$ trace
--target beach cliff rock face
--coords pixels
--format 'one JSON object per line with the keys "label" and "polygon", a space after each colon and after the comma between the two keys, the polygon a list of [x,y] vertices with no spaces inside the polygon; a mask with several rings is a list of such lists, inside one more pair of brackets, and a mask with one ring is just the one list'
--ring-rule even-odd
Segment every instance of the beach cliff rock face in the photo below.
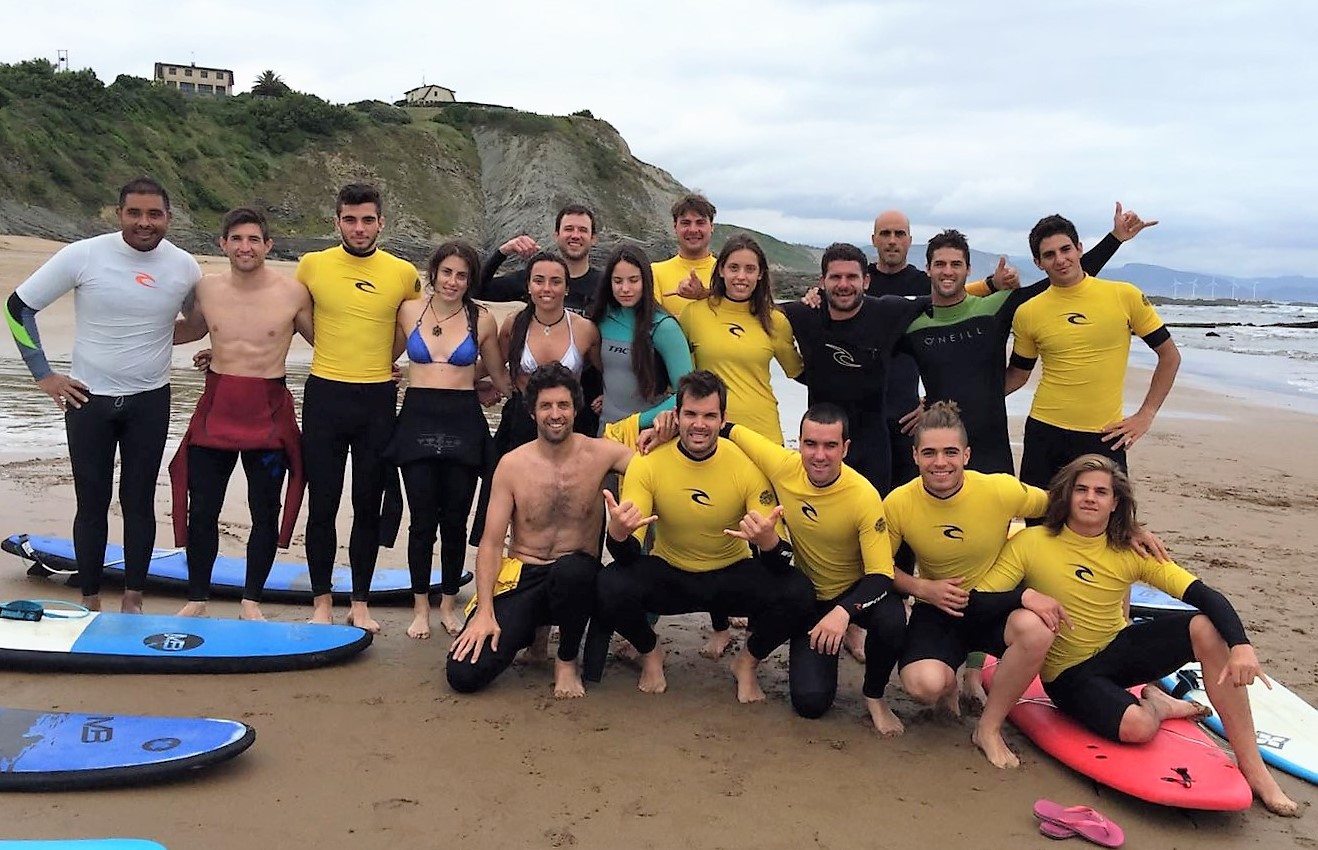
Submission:
{"label": "beach cliff rock face", "polygon": [[170,191],[175,214],[170,238],[192,251],[215,251],[215,231],[225,210],[240,205],[256,206],[270,218],[278,255],[287,256],[336,242],[333,220],[335,194],[345,182],[372,182],[381,188],[385,204],[385,245],[411,259],[420,261],[439,240],[465,237],[486,251],[524,232],[552,248],[553,213],[565,203],[583,203],[598,212],[602,252],[620,238],[634,239],[661,257],[674,251],[668,207],[686,189],[664,170],[637,160],[614,127],[589,115],[549,116],[460,103],[440,109],[403,109],[373,100],[342,107],[294,91],[280,97],[188,98],[139,78],[122,76],[106,87],[90,71],[58,72],[41,60],[0,66],[0,232],[70,240],[112,229],[116,187],[137,174],[152,174]]}

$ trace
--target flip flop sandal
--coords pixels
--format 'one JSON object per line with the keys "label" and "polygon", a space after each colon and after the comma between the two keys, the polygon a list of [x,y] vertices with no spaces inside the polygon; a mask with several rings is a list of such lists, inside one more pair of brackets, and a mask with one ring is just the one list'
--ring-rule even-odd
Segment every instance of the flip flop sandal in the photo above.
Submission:
{"label": "flip flop sandal", "polygon": [[1050,839],[1059,840],[1063,840],[1074,837],[1078,834],[1075,831],[1050,821],[1039,821],[1039,832]]}
{"label": "flip flop sandal", "polygon": [[1041,799],[1034,804],[1034,814],[1039,819],[1068,829],[1086,840],[1101,846],[1114,848],[1119,847],[1124,843],[1124,833],[1120,827],[1092,808],[1085,806],[1064,807],[1052,801]]}

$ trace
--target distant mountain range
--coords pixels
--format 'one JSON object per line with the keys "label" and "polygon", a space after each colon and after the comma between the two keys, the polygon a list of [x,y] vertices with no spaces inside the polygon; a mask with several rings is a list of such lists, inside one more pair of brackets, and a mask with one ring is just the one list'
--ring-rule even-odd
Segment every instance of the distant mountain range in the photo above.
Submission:
{"label": "distant mountain range", "polygon": [[[1118,265],[1110,264],[1102,270],[1101,277],[1132,282],[1149,295],[1187,299],[1222,299],[1318,302],[1318,277],[1292,276],[1261,278],[1243,278],[1180,270],[1150,264],[1128,263]],[[982,278],[996,267],[1000,255],[971,250],[972,279]],[[1028,283],[1044,278],[1029,257],[1008,255],[1008,262],[1018,268],[1023,282]],[[911,263],[924,268],[925,244],[914,244],[908,256]],[[862,246],[870,257],[877,255],[872,246]]]}

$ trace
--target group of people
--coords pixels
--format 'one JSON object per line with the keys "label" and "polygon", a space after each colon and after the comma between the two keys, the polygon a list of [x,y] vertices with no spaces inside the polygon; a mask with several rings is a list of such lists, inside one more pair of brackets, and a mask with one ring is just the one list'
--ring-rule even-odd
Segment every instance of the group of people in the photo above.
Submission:
{"label": "group of people", "polygon": [[[821,717],[834,702],[843,647],[865,664],[863,692],[875,730],[891,736],[904,728],[884,699],[893,670],[911,698],[959,714],[963,687],[956,673],[975,652],[998,657],[993,686],[985,696],[972,676],[964,691],[984,702],[972,740],[997,767],[1019,764],[1000,734],[1007,713],[1037,674],[1056,705],[1099,734],[1122,741],[1148,741],[1162,719],[1199,710],[1142,685],[1197,658],[1244,775],[1269,810],[1297,811],[1260,761],[1244,686],[1263,675],[1239,617],[1226,598],[1176,564],[1137,520],[1125,452],[1145,434],[1173,384],[1180,356],[1157,312],[1133,285],[1092,276],[1149,222],[1117,205],[1111,234],[1085,254],[1073,223],[1055,214],[1037,222],[1028,243],[1044,279],[1024,288],[1004,258],[987,278],[969,284],[970,245],[955,229],[929,239],[924,271],[908,263],[911,224],[899,211],[875,219],[873,264],[857,246],[837,242],[823,252],[817,293],[778,307],[763,247],[743,233],[710,251],[715,207],[700,194],[681,197],[671,209],[679,255],[658,263],[624,242],[595,270],[596,217],[586,206],[568,205],[554,218],[556,252],[523,235],[508,240],[482,265],[473,246],[452,240],[433,251],[424,274],[377,246],[386,217],[376,188],[346,185],[335,202],[340,245],[301,257],[294,281],[265,266],[271,237],[262,213],[242,207],[224,216],[219,240],[230,270],[203,278],[194,259],[165,240],[171,210],[165,188],[142,177],[120,190],[118,232],[68,245],[13,292],[6,306],[10,329],[35,380],[64,412],[77,499],[74,536],[84,604],[97,610],[116,450],[120,453],[126,584],[122,610],[139,611],[155,529],[153,489],[168,426],[170,346],[210,336],[205,388],[171,468],[176,540],[188,550],[190,615],[205,613],[225,485],[241,459],[253,515],[242,616],[254,619],[277,546],[288,546],[306,484],[306,548],[317,622],[331,622],[337,513],[352,455],[351,623],[378,632],[367,604],[378,548],[397,531],[400,476],[411,516],[407,549],[416,609],[408,635],[429,637],[432,551],[440,540],[440,622],[454,637],[445,672],[455,691],[479,691],[556,624],[555,695],[585,694],[581,657],[619,633],[636,657],[642,692],[667,689],[657,617],[705,611],[712,620],[709,656],[728,649],[731,617],[746,617],[748,637],[730,664],[740,702],[763,701],[757,665],[786,642],[792,707],[803,717]],[[45,358],[34,316],[70,289],[76,293],[75,355],[69,376],[54,371]],[[1193,604],[1199,612],[1131,624],[1124,604],[1132,582],[1145,581]],[[774,360],[809,393],[796,449],[786,449],[769,366]],[[1044,370],[1026,423],[1019,479],[1015,475],[1004,402],[1041,359]],[[1121,399],[1132,332],[1155,351],[1158,363],[1141,407],[1124,417]],[[294,332],[314,347],[299,423],[283,370]],[[476,591],[464,623],[455,606],[475,503]],[[501,326],[478,300],[526,300]],[[480,407],[506,399],[498,432],[491,435]],[[405,352],[409,363],[401,411],[394,362]],[[520,272],[498,276],[512,255],[525,260]],[[1009,537],[1014,516],[1035,525]]]}

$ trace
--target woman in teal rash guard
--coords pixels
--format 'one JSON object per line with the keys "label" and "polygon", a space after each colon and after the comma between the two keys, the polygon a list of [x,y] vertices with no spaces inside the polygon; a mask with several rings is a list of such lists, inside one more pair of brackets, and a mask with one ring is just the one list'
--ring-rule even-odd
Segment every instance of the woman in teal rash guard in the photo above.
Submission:
{"label": "woman in teal rash guard", "polygon": [[633,246],[621,245],[607,259],[589,318],[599,327],[604,390],[599,411],[601,427],[639,413],[641,429],[648,428],[660,411],[674,408],[675,400],[670,391],[679,378],[692,370],[690,349],[678,322],[655,301],[650,263],[643,251]]}

